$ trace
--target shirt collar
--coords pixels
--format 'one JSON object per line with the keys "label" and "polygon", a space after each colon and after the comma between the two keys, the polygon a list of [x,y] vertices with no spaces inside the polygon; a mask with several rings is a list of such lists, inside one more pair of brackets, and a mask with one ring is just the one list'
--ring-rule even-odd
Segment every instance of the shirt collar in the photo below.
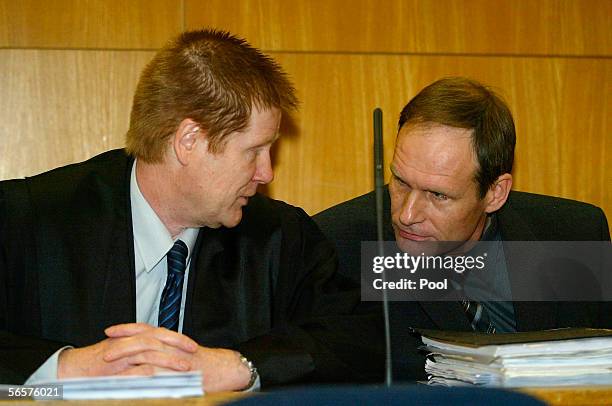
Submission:
{"label": "shirt collar", "polygon": [[[150,205],[140,191],[136,177],[136,170],[137,160],[135,160],[132,167],[130,181],[130,196],[132,212],[132,221],[135,246],[144,263],[146,272],[149,272],[164,258],[175,242],[163,223]],[[186,228],[178,235],[176,239],[181,239],[188,246],[188,252],[187,261],[189,261],[196,241],[199,229],[197,228]]]}
{"label": "shirt collar", "polygon": [[487,223],[484,231],[481,237],[480,241],[493,241],[497,239],[499,233],[499,229],[497,217],[497,213],[493,213],[487,217]]}

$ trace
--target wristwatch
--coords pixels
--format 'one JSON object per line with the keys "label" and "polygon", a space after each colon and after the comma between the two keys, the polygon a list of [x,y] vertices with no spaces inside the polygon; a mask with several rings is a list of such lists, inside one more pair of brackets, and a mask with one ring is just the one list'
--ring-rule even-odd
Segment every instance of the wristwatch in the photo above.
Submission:
{"label": "wristwatch", "polygon": [[249,369],[250,375],[250,379],[248,383],[242,390],[242,391],[249,390],[253,385],[259,376],[256,368],[253,363],[240,353],[240,359],[241,363]]}

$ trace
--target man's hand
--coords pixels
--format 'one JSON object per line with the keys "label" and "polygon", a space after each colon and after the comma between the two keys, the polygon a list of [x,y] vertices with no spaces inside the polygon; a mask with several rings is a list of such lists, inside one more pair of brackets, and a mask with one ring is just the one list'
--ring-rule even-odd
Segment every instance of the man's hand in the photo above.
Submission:
{"label": "man's hand", "polygon": [[[183,360],[188,362],[191,370],[201,370],[203,377],[203,387],[208,392],[244,390],[250,381],[250,371],[240,360],[240,356],[238,352],[226,349],[197,346],[194,351],[185,351],[181,349],[179,353]],[[184,338],[194,343],[189,337],[161,328],[156,328],[150,325],[141,323],[133,323],[109,327],[105,332],[109,336],[109,340],[124,340],[131,337],[137,337],[155,332],[160,330],[164,332],[164,338],[168,335]],[[148,365],[154,359],[142,356],[143,345],[137,341],[130,341],[115,346],[107,351],[103,359],[108,362],[117,362],[123,359],[140,360]],[[172,364],[166,361],[165,365],[154,365],[167,367]],[[171,354],[175,351],[177,347],[172,347]],[[157,352],[150,356],[152,357],[158,356]],[[181,341],[176,338],[176,342]]]}
{"label": "man's hand", "polygon": [[191,359],[193,365],[193,369],[198,369],[202,371],[203,377],[204,389],[209,392],[245,390],[250,380],[251,376],[249,368],[244,365],[240,360],[240,355],[237,351],[219,348],[209,348],[200,346]]}
{"label": "man's hand", "polygon": [[[144,324],[135,323],[110,327],[105,331],[109,338],[90,346],[62,351],[59,356],[58,369],[58,378],[113,375],[150,375],[160,370],[185,371],[194,369],[190,359],[199,348],[196,342],[185,336],[163,328],[157,328]],[[111,336],[113,331],[124,331],[121,326],[132,326],[133,334],[121,334],[116,337]]]}

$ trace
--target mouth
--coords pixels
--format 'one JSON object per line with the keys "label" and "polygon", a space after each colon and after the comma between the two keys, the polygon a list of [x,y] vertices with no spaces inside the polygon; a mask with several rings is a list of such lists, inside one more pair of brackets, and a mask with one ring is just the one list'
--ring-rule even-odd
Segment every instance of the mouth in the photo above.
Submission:
{"label": "mouth", "polygon": [[404,230],[398,229],[398,233],[402,239],[421,242],[419,241],[426,241],[430,239],[428,236],[425,236],[409,232]]}

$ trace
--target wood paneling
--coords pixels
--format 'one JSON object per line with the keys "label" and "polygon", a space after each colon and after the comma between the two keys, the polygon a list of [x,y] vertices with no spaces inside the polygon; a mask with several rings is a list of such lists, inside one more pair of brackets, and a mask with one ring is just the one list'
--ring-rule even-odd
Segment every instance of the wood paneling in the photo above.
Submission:
{"label": "wood paneling", "polygon": [[[583,200],[603,207],[608,214],[612,214],[612,175],[607,165],[612,159],[608,102],[612,68],[610,59],[546,58],[326,55],[285,54],[273,54],[294,78],[302,103],[300,111],[285,119],[282,128],[283,136],[274,151],[276,179],[267,189],[271,196],[299,205],[312,213],[372,189],[372,109],[383,107],[387,168],[392,156],[397,117],[403,105],[424,86],[443,76],[466,75],[493,86],[508,100],[516,120],[518,139],[514,174],[516,189]],[[3,96],[0,100],[1,144],[0,179],[34,174],[60,165],[80,161],[103,151],[123,145],[123,136],[127,128],[132,95],[140,70],[152,56],[153,52],[0,50],[0,70],[4,73],[0,78]]]}
{"label": "wood paneling", "polygon": [[508,102],[514,114],[518,139],[515,164],[515,189],[580,199],[603,207],[612,216],[612,174],[606,164],[612,160],[608,101],[612,71],[612,61],[607,59],[549,58],[397,56],[276,54],[275,56],[294,78],[302,101],[301,113],[292,117],[275,151],[276,180],[268,188],[272,196],[300,205],[312,213],[372,189],[372,109],[378,106],[384,109],[385,160],[389,177],[388,164],[391,159],[398,115],[403,105],[423,87],[441,77],[452,75],[463,75],[475,78],[495,88]]}
{"label": "wood paneling", "polygon": [[161,47],[168,39],[182,30],[183,24],[182,2],[174,0],[106,0],[102,1],[84,0],[0,0],[0,46],[14,48],[118,48],[155,49]]}
{"label": "wood paneling", "polygon": [[154,53],[145,51],[120,52],[106,51],[48,51],[26,50],[0,50],[0,87],[2,94],[0,101],[0,154],[1,158],[0,179],[5,179],[38,173],[58,166],[81,161],[104,151],[125,145],[123,139],[127,129],[132,97],[140,71]]}
{"label": "wood paneling", "polygon": [[[387,165],[391,159],[398,112],[422,87],[445,75],[466,75],[498,88],[509,102],[516,119],[518,134],[514,188],[587,201],[602,206],[612,217],[612,175],[608,165],[612,158],[609,99],[612,70],[612,1],[570,0],[434,0],[326,0],[299,1],[253,0],[139,0],[125,1],[49,0],[0,1],[0,46],[11,48],[111,48],[119,50],[0,50],[0,157],[0,179],[29,175],[71,162],[77,162],[102,151],[123,145],[133,92],[140,70],[154,53],[134,49],[156,49],[187,25],[190,29],[213,25],[246,37],[253,45],[269,50],[293,76],[302,101],[301,110],[283,121],[283,137],[275,150],[277,180],[266,189],[273,196],[304,207],[310,214],[372,189],[372,109],[383,107]],[[580,57],[554,57],[550,55],[575,55]]]}
{"label": "wood paneling", "polygon": [[321,0],[299,1],[257,0],[185,0],[185,19],[187,28],[210,26],[224,28],[247,38],[253,44],[266,50],[301,51],[445,53],[571,55],[612,55],[612,1],[606,0],[388,0]]}

